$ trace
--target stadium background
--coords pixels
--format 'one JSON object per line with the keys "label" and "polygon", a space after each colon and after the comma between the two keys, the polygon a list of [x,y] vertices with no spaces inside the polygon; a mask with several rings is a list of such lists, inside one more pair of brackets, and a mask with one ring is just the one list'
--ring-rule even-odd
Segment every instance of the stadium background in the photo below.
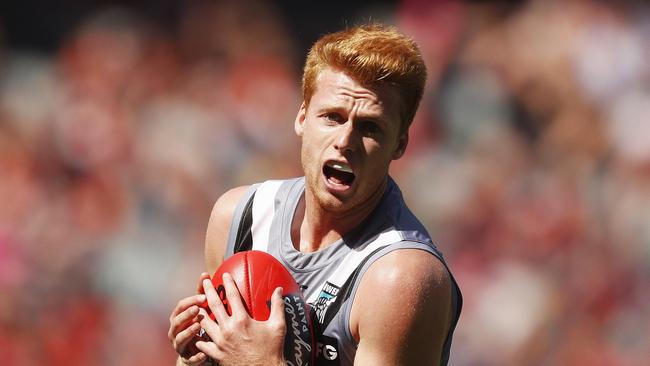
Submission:
{"label": "stadium background", "polygon": [[193,292],[202,264],[203,237],[212,203],[226,188],[270,178],[299,175],[298,144],[291,125],[299,104],[299,76],[306,49],[320,34],[368,19],[394,23],[420,43],[430,73],[427,91],[412,131],[409,152],[392,169],[412,208],[426,224],[453,269],[466,297],[452,352],[451,365],[646,365],[650,363],[650,54],[650,8],[642,1],[391,1],[348,4],[344,1],[125,1],[2,1],[0,12],[0,360],[3,365],[170,365],[174,356],[166,337],[169,312],[178,299]]}

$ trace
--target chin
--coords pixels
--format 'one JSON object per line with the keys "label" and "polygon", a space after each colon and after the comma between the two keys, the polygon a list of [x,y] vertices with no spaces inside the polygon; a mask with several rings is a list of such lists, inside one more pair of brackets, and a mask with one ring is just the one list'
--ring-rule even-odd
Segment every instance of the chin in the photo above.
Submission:
{"label": "chin", "polygon": [[326,190],[319,193],[317,197],[320,205],[324,210],[331,212],[337,212],[345,210],[350,204],[352,197],[340,197]]}

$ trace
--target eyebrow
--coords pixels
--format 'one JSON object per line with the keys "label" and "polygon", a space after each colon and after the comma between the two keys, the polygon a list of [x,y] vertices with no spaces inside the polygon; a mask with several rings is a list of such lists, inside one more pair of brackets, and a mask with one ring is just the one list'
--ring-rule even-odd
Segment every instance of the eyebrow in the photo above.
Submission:
{"label": "eyebrow", "polygon": [[[357,114],[355,120],[371,120],[381,124],[382,125],[387,125],[390,123],[387,117],[383,113],[379,114],[369,114],[361,112]],[[318,114],[325,112],[337,112],[347,114],[348,110],[346,107],[325,102],[323,105],[319,106],[316,110]]]}

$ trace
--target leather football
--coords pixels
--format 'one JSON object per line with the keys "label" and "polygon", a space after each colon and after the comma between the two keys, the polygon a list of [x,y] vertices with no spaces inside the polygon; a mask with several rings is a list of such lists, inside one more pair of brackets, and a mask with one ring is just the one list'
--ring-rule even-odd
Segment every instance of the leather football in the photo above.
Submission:
{"label": "leather football", "polygon": [[[254,319],[260,321],[268,320],[270,313],[271,296],[277,287],[283,287],[282,295],[284,300],[286,329],[284,349],[284,357],[289,365],[313,365],[315,356],[314,347],[314,334],[308,306],[303,297],[299,286],[285,267],[274,257],[266,252],[252,250],[237,253],[225,260],[212,276],[212,282],[228,314],[231,315],[231,310],[227,300],[222,279],[222,275],[227,272],[232,276],[241,295],[242,301],[249,315]],[[207,301],[201,306],[207,310],[214,321],[214,316],[207,305]]]}

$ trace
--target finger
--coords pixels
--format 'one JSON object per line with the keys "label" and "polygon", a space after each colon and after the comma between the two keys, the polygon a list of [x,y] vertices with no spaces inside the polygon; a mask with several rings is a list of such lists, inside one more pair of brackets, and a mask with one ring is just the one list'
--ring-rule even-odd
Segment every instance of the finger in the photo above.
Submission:
{"label": "finger", "polygon": [[[203,316],[203,317],[199,324],[203,329],[211,341],[218,342],[221,338],[221,331],[219,325],[207,316]],[[203,312],[205,310],[200,310]]]}
{"label": "finger", "polygon": [[203,280],[208,279],[208,280],[210,279],[210,275],[206,272],[204,272],[200,274],[200,275],[197,287],[197,293],[202,294],[204,294],[204,291],[202,283],[203,283]]}
{"label": "finger", "polygon": [[191,308],[180,314],[175,318],[171,321],[168,333],[168,338],[173,342],[177,335],[188,327],[192,322],[196,314],[198,314],[198,306],[195,314],[192,310],[195,308]]}
{"label": "finger", "polygon": [[174,319],[178,315],[185,310],[193,305],[199,305],[203,303],[206,299],[205,295],[200,294],[198,295],[194,295],[180,300],[177,304],[172,313],[170,317],[170,321]]}
{"label": "finger", "polygon": [[283,291],[282,287],[277,287],[273,293],[271,299],[271,310],[270,314],[269,319],[279,324],[285,324],[284,319],[284,313],[285,307],[284,300],[282,296]]}
{"label": "finger", "polygon": [[207,360],[207,357],[205,353],[201,352],[200,352],[196,354],[187,359],[186,359],[185,363],[189,364],[190,365],[197,365]]}
{"label": "finger", "polygon": [[201,327],[199,323],[194,323],[187,328],[177,334],[175,338],[174,337],[175,348],[179,354],[185,354],[185,349],[189,341],[192,340],[195,335],[200,331]]}
{"label": "finger", "polygon": [[211,281],[207,279],[203,279],[203,285],[208,305],[215,317],[216,321],[220,323],[224,321],[228,315],[227,314],[223,304],[214,287]]}
{"label": "finger", "polygon": [[[199,305],[193,305],[174,317],[170,321],[170,326],[168,332],[168,338],[172,341],[180,331],[184,330],[191,323],[197,321],[196,316],[198,315]],[[196,299],[197,302],[206,296],[202,295]],[[205,300],[201,301],[202,304]]]}
{"label": "finger", "polygon": [[199,306],[193,304],[192,306],[179,314],[173,319],[172,324],[172,328],[185,328],[186,324],[190,323],[199,312]]}
{"label": "finger", "polygon": [[238,314],[239,315],[248,315],[246,308],[242,302],[241,295],[232,277],[229,273],[224,273],[222,277],[227,299],[230,306],[232,315]]}
{"label": "finger", "polygon": [[196,346],[198,350],[199,350],[206,355],[210,357],[215,359],[219,359],[220,354],[219,350],[217,346],[214,342],[201,341],[197,341]]}

